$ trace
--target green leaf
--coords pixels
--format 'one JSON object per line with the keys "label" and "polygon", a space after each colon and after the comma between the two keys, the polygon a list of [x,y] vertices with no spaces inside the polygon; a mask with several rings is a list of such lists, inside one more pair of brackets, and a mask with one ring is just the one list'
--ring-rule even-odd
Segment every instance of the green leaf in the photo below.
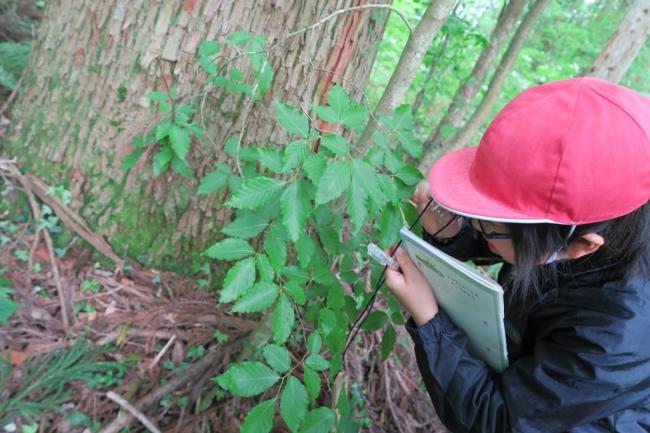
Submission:
{"label": "green leaf", "polygon": [[392,325],[389,324],[387,327],[385,332],[382,338],[381,345],[380,343],[381,349],[382,359],[385,360],[387,359],[394,346],[396,342],[397,336],[396,332]]}
{"label": "green leaf", "polygon": [[279,287],[273,283],[268,281],[263,281],[257,283],[247,290],[244,294],[235,304],[230,311],[237,313],[250,313],[262,311],[272,305],[277,297],[279,291]]}
{"label": "green leaf", "polygon": [[165,137],[169,136],[172,124],[168,121],[163,121],[156,126],[155,133],[155,138],[158,142],[162,141]]}
{"label": "green leaf", "polygon": [[150,101],[159,103],[164,102],[168,102],[168,96],[166,93],[159,91],[149,91],[146,96]]}
{"label": "green leaf", "polygon": [[139,159],[144,153],[146,149],[136,149],[125,156],[122,161],[120,165],[120,169],[129,169],[135,166]]}
{"label": "green leaf", "polygon": [[334,161],[326,167],[322,176],[318,183],[318,187],[316,195],[316,204],[323,204],[339,197],[348,187],[350,183],[350,164],[346,161]]}
{"label": "green leaf", "polygon": [[343,114],[341,120],[346,128],[359,128],[363,127],[366,123],[368,115],[368,111],[362,107],[358,105],[353,105],[346,110]]}
{"label": "green leaf", "polygon": [[395,173],[398,178],[407,185],[416,185],[423,177],[419,170],[415,167],[411,166],[404,166],[396,173]]}
{"label": "green leaf", "polygon": [[259,279],[262,281],[273,281],[275,273],[267,255],[263,254],[258,254],[255,258],[257,270],[259,275]]}
{"label": "green leaf", "polygon": [[222,229],[222,233],[235,237],[243,239],[247,239],[256,236],[266,228],[269,222],[270,217],[267,212],[251,211],[247,211],[239,216],[227,226]]}
{"label": "green leaf", "polygon": [[423,155],[423,149],[422,145],[420,141],[415,134],[414,130],[396,130],[396,136],[400,142],[403,148],[413,157],[420,159]]}
{"label": "green leaf", "polygon": [[280,403],[280,412],[284,420],[292,433],[298,433],[301,424],[307,412],[308,406],[308,395],[305,387],[295,376],[290,376],[283,390]]}
{"label": "green leaf", "polygon": [[389,246],[397,240],[399,236],[399,231],[402,227],[403,223],[399,209],[395,208],[392,204],[388,204],[384,209],[378,220],[381,232],[381,236],[379,240],[379,243],[381,247],[385,248]]}
{"label": "green leaf", "polygon": [[343,113],[348,109],[350,105],[350,101],[348,96],[344,90],[341,86],[337,84],[330,91],[327,96],[328,101],[328,105],[333,109],[336,115],[339,120],[343,117]]}
{"label": "green leaf", "polygon": [[322,356],[316,353],[312,353],[306,358],[305,363],[306,365],[315,370],[318,371],[326,370],[329,366],[329,362]]}
{"label": "green leaf", "polygon": [[297,242],[295,242],[295,247],[299,263],[300,263],[301,267],[305,268],[311,263],[313,256],[316,247],[314,242],[307,232],[302,233]]}
{"label": "green leaf", "polygon": [[282,168],[282,172],[287,172],[297,167],[304,162],[306,158],[310,155],[310,148],[309,143],[305,140],[295,140],[290,143],[285,147],[284,154],[284,164]]}
{"label": "green leaf", "polygon": [[318,322],[319,322],[318,326],[323,336],[329,335],[334,329],[336,327],[337,321],[334,311],[328,308],[322,308],[319,312],[319,318]]}
{"label": "green leaf", "polygon": [[307,118],[299,110],[276,99],[276,117],[279,123],[291,134],[297,134],[304,138],[308,138],[309,132],[309,127]]}
{"label": "green leaf", "polygon": [[262,353],[264,358],[271,367],[279,373],[284,373],[290,370],[291,364],[291,357],[289,351],[284,347],[273,344],[266,344],[262,349]]}
{"label": "green leaf", "polygon": [[247,361],[241,363],[231,364],[227,371],[221,375],[216,377],[215,380],[220,386],[233,394],[242,397],[248,397],[260,394],[275,384],[280,378],[277,373],[267,366],[259,362],[253,361]]}
{"label": "green leaf", "polygon": [[309,367],[305,366],[304,369],[304,379],[307,390],[312,400],[316,400],[320,394],[321,386],[321,382],[320,375]]}
{"label": "green leaf", "polygon": [[366,194],[359,179],[352,176],[351,185],[348,191],[348,212],[350,220],[352,224],[352,233],[354,234],[358,233],[366,221],[368,213],[365,202]]}
{"label": "green leaf", "polygon": [[252,179],[248,180],[235,192],[230,200],[226,204],[232,207],[243,209],[253,209],[259,207],[276,200],[285,185],[284,181],[263,176],[259,176]]}
{"label": "green leaf", "polygon": [[352,177],[359,183],[366,195],[376,202],[380,204],[380,206],[384,204],[386,200],[383,192],[380,186],[379,179],[376,170],[368,163],[360,159],[352,159],[351,164],[351,169]]}
{"label": "green leaf", "polygon": [[388,318],[387,314],[382,311],[372,311],[363,322],[360,328],[367,331],[372,331],[377,330],[383,327],[386,322]]}
{"label": "green leaf", "polygon": [[335,155],[341,157],[346,156],[349,151],[348,143],[344,138],[336,134],[331,135],[325,135],[321,137],[321,144]]}
{"label": "green leaf", "polygon": [[219,53],[221,47],[219,43],[212,41],[202,41],[199,45],[198,50],[199,56],[213,56]]}
{"label": "green leaf", "polygon": [[272,266],[277,271],[281,270],[285,263],[287,254],[286,247],[286,232],[283,226],[276,223],[269,228],[266,234],[263,247],[268,256]]}
{"label": "green leaf", "polygon": [[204,252],[204,255],[219,260],[237,260],[248,256],[254,254],[255,250],[244,240],[232,238],[228,238],[214,244]]}
{"label": "green leaf", "polygon": [[310,154],[305,160],[303,164],[303,168],[307,174],[307,177],[316,185],[318,185],[319,181],[322,176],[327,164],[327,158],[320,154]]}
{"label": "green leaf", "polygon": [[274,399],[267,400],[260,403],[255,406],[248,412],[240,429],[240,433],[267,433],[272,430],[275,416],[275,397]]}
{"label": "green leaf", "polygon": [[273,339],[278,344],[283,344],[289,336],[293,327],[295,319],[293,309],[289,300],[284,294],[280,294],[274,311],[273,322]]}
{"label": "green leaf", "polygon": [[225,278],[219,300],[220,303],[226,303],[231,302],[236,299],[248,290],[253,284],[255,280],[255,273],[254,258],[247,258],[240,261],[230,268]]}
{"label": "green leaf", "polygon": [[204,177],[200,185],[197,190],[197,194],[207,194],[216,193],[220,191],[226,184],[229,176],[231,175],[226,165],[225,169],[220,166],[217,170],[209,173]]}
{"label": "green leaf", "polygon": [[319,353],[322,347],[322,338],[318,332],[313,332],[309,334],[308,339],[307,345],[309,353]]}
{"label": "green leaf", "polygon": [[248,32],[241,30],[235,32],[228,37],[228,41],[229,41],[236,45],[241,46],[245,45],[251,38],[251,36]]}
{"label": "green leaf", "polygon": [[257,148],[259,157],[259,162],[270,170],[275,173],[281,173],[284,165],[282,156],[280,152],[277,148],[265,147]]}
{"label": "green leaf", "polygon": [[312,108],[316,113],[320,119],[330,123],[339,123],[339,117],[337,113],[333,108],[326,106],[322,106],[314,104],[313,103]]}
{"label": "green leaf", "polygon": [[189,165],[186,160],[181,159],[176,155],[172,161],[172,167],[175,172],[184,177],[189,178],[191,177],[191,173]]}
{"label": "green leaf", "polygon": [[290,280],[291,281],[287,281],[283,287],[285,293],[287,293],[296,303],[300,305],[304,305],[306,301],[304,290],[298,282]]}
{"label": "green leaf", "polygon": [[156,153],[154,157],[153,170],[154,176],[158,176],[165,172],[174,156],[173,150],[169,146],[164,146]]}
{"label": "green leaf", "polygon": [[170,133],[169,135],[171,143],[173,149],[176,154],[180,159],[185,160],[188,151],[190,146],[190,140],[189,129],[173,124],[170,129]]}
{"label": "green leaf", "polygon": [[300,433],[328,433],[335,424],[335,416],[333,411],[326,407],[320,407],[308,413],[304,420]]}
{"label": "green leaf", "polygon": [[0,322],[4,326],[8,326],[8,320],[11,316],[22,305],[12,301],[9,296],[15,292],[12,288],[4,286],[0,286]]}
{"label": "green leaf", "polygon": [[292,241],[296,242],[304,230],[305,225],[309,216],[311,208],[311,201],[308,192],[308,184],[304,180],[298,179],[289,185],[282,194],[280,201],[280,207],[282,215],[282,221],[287,230],[289,236]]}

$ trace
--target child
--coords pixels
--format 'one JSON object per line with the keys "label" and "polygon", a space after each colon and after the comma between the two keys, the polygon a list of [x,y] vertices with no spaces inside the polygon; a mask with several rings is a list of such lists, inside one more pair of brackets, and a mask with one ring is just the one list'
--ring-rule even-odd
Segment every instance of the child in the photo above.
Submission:
{"label": "child", "polygon": [[[498,114],[485,133],[478,148],[465,148],[446,155],[433,166],[429,178],[430,194],[441,207],[424,214],[423,224],[427,241],[459,259],[487,263],[505,262],[497,278],[505,291],[509,367],[500,374],[490,370],[483,361],[468,354],[465,336],[439,308],[429,284],[401,248],[396,255],[402,271],[387,270],[386,283],[411,315],[406,326],[415,343],[416,358],[431,399],[442,422],[454,432],[650,432],[650,342],[644,339],[650,335],[650,136],[650,100],[626,88],[595,78],[576,78],[526,89]],[[426,190],[418,192],[413,200],[421,207],[428,201]],[[456,219],[434,239],[430,236],[450,220],[450,211]]]}

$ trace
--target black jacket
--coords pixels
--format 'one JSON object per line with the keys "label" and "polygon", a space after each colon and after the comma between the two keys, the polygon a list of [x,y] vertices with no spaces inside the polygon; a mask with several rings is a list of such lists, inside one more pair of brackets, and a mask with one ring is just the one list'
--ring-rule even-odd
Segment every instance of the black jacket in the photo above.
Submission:
{"label": "black jacket", "polygon": [[[525,301],[509,301],[506,295],[506,321],[510,366],[500,374],[490,370],[484,362],[468,354],[465,334],[452,323],[443,311],[419,329],[410,318],[406,327],[414,341],[417,362],[429,394],[441,420],[452,432],[590,432],[650,432],[650,283],[647,276],[623,283],[622,265],[613,264],[597,265],[587,258],[558,265],[560,272],[557,284],[548,282],[535,297]],[[460,234],[449,243],[443,245],[428,237],[431,243],[459,259],[494,257],[476,230],[466,224]],[[511,266],[505,263],[499,274],[499,282],[504,283]]]}

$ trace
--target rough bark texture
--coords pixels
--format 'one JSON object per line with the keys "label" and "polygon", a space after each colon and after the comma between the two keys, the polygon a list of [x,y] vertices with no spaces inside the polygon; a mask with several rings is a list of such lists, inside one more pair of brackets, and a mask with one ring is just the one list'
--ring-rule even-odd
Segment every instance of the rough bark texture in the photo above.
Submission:
{"label": "rough bark texture", "polygon": [[617,83],[621,80],[631,65],[650,34],[650,0],[635,0],[631,5],[628,12],[621,21],[619,25],[589,70],[586,75],[596,76]]}
{"label": "rough bark texture", "polygon": [[377,127],[376,116],[382,114],[389,114],[398,106],[404,102],[406,94],[423,61],[424,56],[441,26],[446,20],[453,6],[453,0],[432,0],[420,21],[409,38],[396,67],[377,106],[374,111],[375,116],[370,119],[357,145],[358,148],[364,150],[369,146],[373,134]]}
{"label": "rough bark texture", "polygon": [[[196,55],[198,44],[205,39],[221,42],[237,30],[263,35],[272,43],[282,40],[290,31],[304,28],[335,10],[358,5],[362,0],[272,1],[169,0],[156,2],[141,0],[65,1],[49,2],[27,72],[25,88],[14,110],[12,133],[2,153],[19,159],[24,171],[40,175],[50,184],[62,184],[73,192],[75,206],[94,229],[111,241],[117,253],[140,256],[152,265],[184,264],[213,241],[228,215],[220,205],[224,197],[196,196],[197,184],[216,162],[228,160],[222,149],[226,138],[245,128],[242,145],[286,144],[288,137],[274,119],[272,101],[277,98],[291,104],[314,102],[323,103],[330,88],[339,81],[358,100],[365,85],[387,17],[388,10],[366,10],[342,14],[314,29],[291,38],[268,53],[275,75],[273,86],[259,104],[254,104],[244,127],[241,123],[246,100],[212,87],[204,100],[207,140],[193,144],[188,158],[194,177],[186,180],[170,171],[155,179],[151,172],[151,161],[142,159],[129,173],[119,168],[120,161],[131,149],[129,141],[155,124],[157,117],[144,95],[151,90],[165,90],[165,83],[176,88],[180,96],[200,101],[205,75],[200,71]],[[248,82],[253,82],[248,60],[243,56],[231,65],[246,72]]]}
{"label": "rough bark texture", "polygon": [[493,66],[497,56],[510,36],[526,5],[526,0],[510,0],[504,7],[490,36],[489,43],[482,51],[473,68],[472,72],[459,88],[454,96],[446,114],[438,124],[425,142],[425,149],[443,147],[447,130],[455,130],[460,127],[471,104]]}
{"label": "rough bark texture", "polygon": [[419,167],[422,172],[429,170],[436,158],[450,150],[467,145],[472,136],[476,133],[487,118],[491,109],[498,99],[502,86],[510,72],[521,49],[535,23],[541,15],[550,0],[536,0],[518,28],[509,45],[488,86],[488,90],[472,116],[458,133],[446,142],[445,146],[434,151],[430,148]]}

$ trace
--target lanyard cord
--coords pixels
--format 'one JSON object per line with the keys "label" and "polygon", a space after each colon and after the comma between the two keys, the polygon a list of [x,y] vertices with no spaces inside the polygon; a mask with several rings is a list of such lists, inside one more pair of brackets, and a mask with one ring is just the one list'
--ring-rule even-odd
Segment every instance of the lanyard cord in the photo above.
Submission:
{"label": "lanyard cord", "polygon": [[[352,325],[346,337],[346,346],[342,354],[343,361],[344,361],[345,355],[350,345],[356,336],[360,328],[368,316],[369,312],[374,304],[378,292],[381,288],[385,281],[385,273],[388,266],[384,266],[374,290],[368,302]],[[410,225],[409,230],[412,230],[415,225],[419,222],[423,214],[426,212],[433,201],[432,197],[423,209],[419,214],[415,221]],[[441,228],[432,235],[434,237],[444,230],[454,221],[460,216],[455,214],[454,217]],[[391,257],[393,257],[398,247],[401,245],[402,241],[400,240],[391,252]]]}

